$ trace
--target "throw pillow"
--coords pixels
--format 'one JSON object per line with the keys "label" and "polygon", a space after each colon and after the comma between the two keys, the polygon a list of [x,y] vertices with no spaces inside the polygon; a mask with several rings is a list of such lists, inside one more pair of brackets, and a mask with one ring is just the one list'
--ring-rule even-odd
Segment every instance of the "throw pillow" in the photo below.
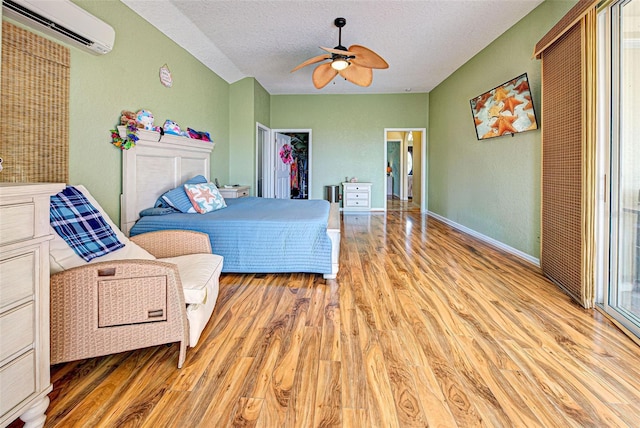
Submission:
{"label": "throw pillow", "polygon": [[212,183],[205,183],[203,184],[185,184],[183,188],[191,201],[193,206],[196,211],[202,214],[227,207],[223,197],[219,192],[216,186]]}
{"label": "throw pillow", "polygon": [[[169,206],[174,208],[183,213],[195,213],[196,211],[193,206],[192,203],[186,194],[183,186],[179,186],[164,193],[160,198]],[[207,183],[207,179],[203,175],[198,175],[188,180],[183,184],[200,184]]]}

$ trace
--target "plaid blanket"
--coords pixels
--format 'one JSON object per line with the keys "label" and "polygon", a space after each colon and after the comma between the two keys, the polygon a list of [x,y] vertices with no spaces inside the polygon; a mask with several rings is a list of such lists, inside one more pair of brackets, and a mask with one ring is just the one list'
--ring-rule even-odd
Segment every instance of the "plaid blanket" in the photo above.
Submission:
{"label": "plaid blanket", "polygon": [[50,223],[53,228],[78,255],[88,262],[93,259],[107,254],[125,246],[118,239],[114,231],[106,222],[99,211],[90,203],[82,193],[72,186],[67,186],[63,191],[50,198]]}

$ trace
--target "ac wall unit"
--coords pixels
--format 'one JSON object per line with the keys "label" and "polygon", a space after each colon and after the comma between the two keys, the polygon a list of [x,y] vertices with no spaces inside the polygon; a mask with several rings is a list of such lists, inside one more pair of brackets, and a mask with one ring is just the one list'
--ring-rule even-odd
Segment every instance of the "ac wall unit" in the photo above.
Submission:
{"label": "ac wall unit", "polygon": [[2,0],[3,15],[49,35],[59,40],[81,48],[95,54],[105,54],[111,51],[114,45],[115,37],[115,30],[109,25],[68,0]]}

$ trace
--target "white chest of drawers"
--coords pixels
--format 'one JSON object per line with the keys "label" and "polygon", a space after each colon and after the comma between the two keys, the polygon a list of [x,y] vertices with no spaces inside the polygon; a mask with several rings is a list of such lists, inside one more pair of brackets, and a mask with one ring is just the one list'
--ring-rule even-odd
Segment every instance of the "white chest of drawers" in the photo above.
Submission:
{"label": "white chest of drawers", "polygon": [[45,412],[49,402],[47,394],[53,389],[50,382],[49,333],[49,246],[49,197],[63,189],[63,184],[44,183],[40,184],[12,183],[0,183],[0,426],[4,427],[19,417],[30,427],[41,427],[45,421]]}
{"label": "white chest of drawers", "polygon": [[223,198],[238,198],[245,197],[249,196],[250,186],[234,186],[236,187],[230,188],[221,187],[218,189]]}
{"label": "white chest of drawers", "polygon": [[358,183],[342,182],[343,190],[343,211],[371,211],[371,189],[372,183]]}

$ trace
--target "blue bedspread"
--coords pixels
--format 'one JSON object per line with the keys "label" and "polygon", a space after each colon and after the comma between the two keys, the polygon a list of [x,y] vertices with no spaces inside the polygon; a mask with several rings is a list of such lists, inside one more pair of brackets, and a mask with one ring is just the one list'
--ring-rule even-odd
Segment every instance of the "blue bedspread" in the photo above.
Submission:
{"label": "blue bedspread", "polygon": [[175,213],[166,215],[141,217],[130,231],[131,236],[151,231],[177,229],[200,231],[209,234],[213,252],[224,257],[223,272],[260,273],[300,272],[319,273],[331,273],[331,241],[327,234],[327,224],[330,205],[326,200],[290,200],[247,197],[234,199],[226,198],[227,208],[204,214]]}

